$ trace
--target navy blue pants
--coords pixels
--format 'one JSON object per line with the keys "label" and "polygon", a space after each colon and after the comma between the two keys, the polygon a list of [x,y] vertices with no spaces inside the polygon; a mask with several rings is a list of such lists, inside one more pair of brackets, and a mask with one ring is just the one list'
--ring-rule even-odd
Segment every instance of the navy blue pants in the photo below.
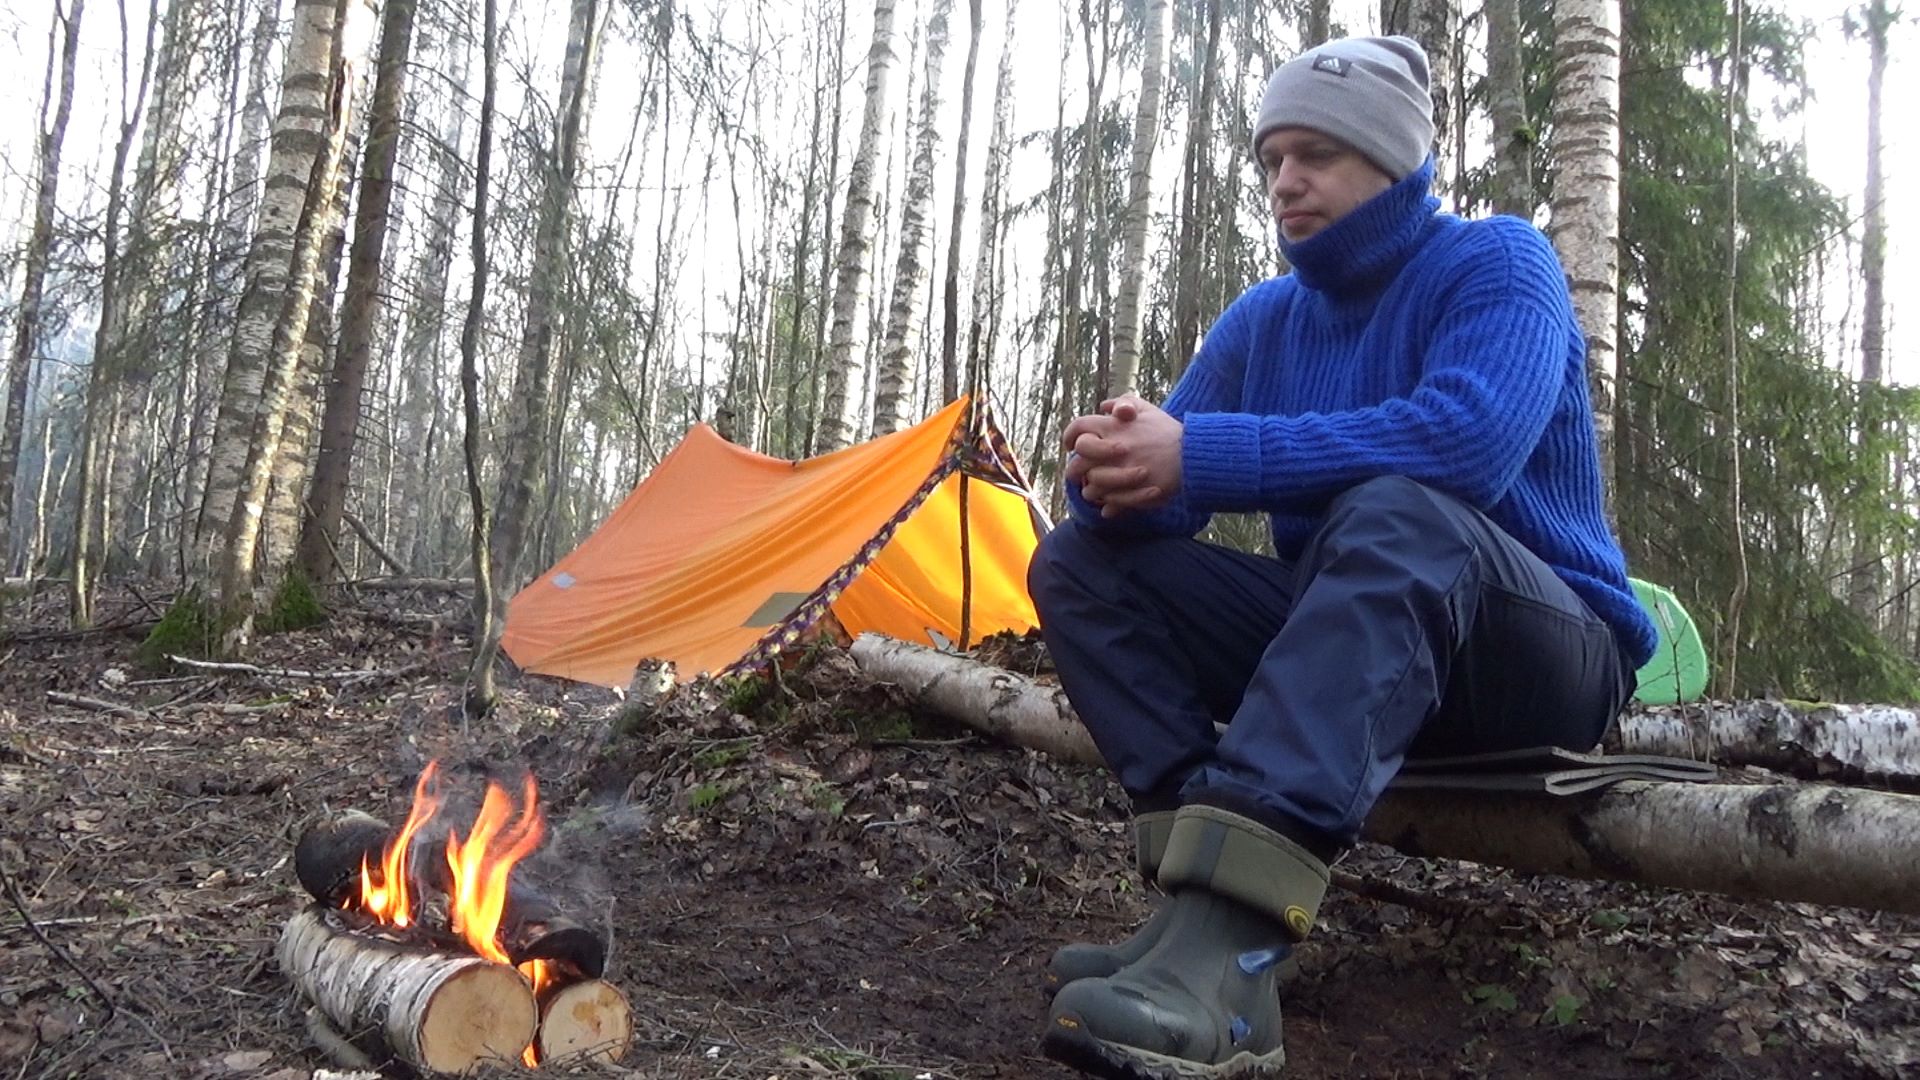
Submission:
{"label": "navy blue pants", "polygon": [[1069,521],[1044,538],[1030,566],[1029,585],[1062,684],[1106,760],[1141,812],[1203,801],[1245,813],[1325,854],[1353,841],[1371,807],[1408,756],[1441,756],[1553,745],[1584,750],[1594,746],[1633,690],[1633,674],[1609,627],[1536,556],[1474,508],[1406,478],[1388,477],[1358,485],[1333,501],[1322,526],[1294,564],[1184,538],[1112,536]]}

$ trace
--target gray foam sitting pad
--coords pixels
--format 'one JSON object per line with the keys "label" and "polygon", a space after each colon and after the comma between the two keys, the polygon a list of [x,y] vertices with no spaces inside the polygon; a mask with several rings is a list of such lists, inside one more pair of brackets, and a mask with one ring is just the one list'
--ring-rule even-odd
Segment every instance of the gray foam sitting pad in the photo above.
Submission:
{"label": "gray foam sitting pad", "polygon": [[1408,759],[1389,787],[1398,788],[1514,791],[1568,796],[1592,791],[1625,780],[1684,782],[1711,781],[1717,777],[1717,768],[1709,762],[1655,755],[1582,753],[1555,747],[1541,747],[1472,755]]}

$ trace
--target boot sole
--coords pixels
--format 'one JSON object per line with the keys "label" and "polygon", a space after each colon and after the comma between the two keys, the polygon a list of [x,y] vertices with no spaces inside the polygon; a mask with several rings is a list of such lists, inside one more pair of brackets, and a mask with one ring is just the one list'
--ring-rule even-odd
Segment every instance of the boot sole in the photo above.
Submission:
{"label": "boot sole", "polygon": [[1070,1015],[1054,1018],[1042,1040],[1042,1053],[1050,1059],[1103,1080],[1234,1080],[1281,1076],[1286,1058],[1283,1047],[1262,1055],[1243,1051],[1224,1063],[1210,1064],[1168,1056],[1095,1038],[1077,1018]]}

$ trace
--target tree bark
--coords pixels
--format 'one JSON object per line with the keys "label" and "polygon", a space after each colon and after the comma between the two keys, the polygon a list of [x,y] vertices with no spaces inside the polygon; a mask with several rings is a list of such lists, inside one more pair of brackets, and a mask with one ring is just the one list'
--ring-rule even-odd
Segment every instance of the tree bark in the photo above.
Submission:
{"label": "tree bark", "polygon": [[[960,361],[957,354],[960,304],[960,262],[966,210],[966,186],[974,89],[982,24],[982,0],[969,0],[969,45],[963,72],[960,125],[956,146],[952,212],[949,231],[943,291],[943,313],[941,364],[941,405],[955,400],[961,389]],[[967,379],[970,387],[977,376],[970,372]]]}
{"label": "tree bark", "polygon": [[1115,300],[1112,359],[1107,389],[1109,396],[1135,391],[1138,381],[1140,336],[1142,331],[1141,296],[1147,260],[1147,236],[1151,205],[1153,156],[1159,136],[1162,93],[1168,65],[1168,27],[1171,9],[1170,0],[1147,0],[1142,61],[1142,85],[1134,125],[1127,202],[1120,225],[1122,240],[1119,289]]}
{"label": "tree bark", "polygon": [[1413,37],[1426,53],[1429,67],[1429,90],[1432,102],[1435,139],[1433,148],[1436,158],[1434,191],[1443,194],[1449,186],[1447,165],[1450,155],[1463,152],[1464,148],[1446,148],[1445,143],[1451,130],[1454,110],[1459,106],[1452,101],[1454,82],[1453,71],[1457,17],[1454,0],[1382,0],[1381,10],[1383,31],[1389,34],[1403,34]]}
{"label": "tree bark", "polygon": [[[1364,835],[1414,855],[1455,858],[1504,866],[1527,872],[1622,880],[1776,900],[1838,904],[1920,914],[1920,797],[1814,785],[1737,785],[1624,782],[1591,796],[1542,798],[1515,794],[1389,789],[1368,818]],[[1062,690],[959,656],[866,633],[855,639],[850,654],[871,677],[899,684],[916,703],[992,736],[1075,763],[1099,765],[1101,758]]]}
{"label": "tree bark", "polygon": [[298,554],[299,565],[310,582],[331,580],[357,437],[366,375],[372,352],[374,330],[381,306],[379,295],[393,186],[393,173],[401,132],[400,108],[411,50],[415,0],[386,0],[362,175],[335,366],[327,390],[319,449]]}
{"label": "tree bark", "polygon": [[1537,137],[1527,117],[1520,8],[1518,0],[1485,0],[1488,59],[1487,87],[1488,105],[1493,131],[1494,153],[1491,202],[1496,213],[1509,214],[1531,220],[1536,206],[1532,175],[1532,156]]}
{"label": "tree bark", "polygon": [[[121,308],[125,286],[120,231],[124,209],[126,166],[145,106],[150,79],[158,17],[158,0],[150,0],[137,89],[126,87],[133,59],[122,51],[120,125],[109,177],[103,239],[100,302],[101,317],[96,333],[95,353],[88,374],[77,450],[78,474],[74,504],[75,520],[69,581],[69,622],[74,629],[90,627],[93,578],[106,540],[109,520],[103,478],[111,474],[120,398],[117,362],[122,353],[119,338],[125,323]],[[123,41],[128,23],[123,0],[118,6]]]}
{"label": "tree bark", "polygon": [[435,1073],[462,1074],[483,1063],[515,1065],[535,1037],[538,1015],[531,987],[517,970],[473,955],[449,955],[345,931],[333,926],[325,909],[311,906],[292,917],[283,929],[275,954],[282,971],[343,1031],[376,1030],[393,1053],[415,1067]]}
{"label": "tree bark", "polygon": [[[334,0],[295,0],[281,87],[281,102],[273,127],[264,186],[244,270],[245,280],[223,380],[200,522],[202,566],[218,568],[226,557],[223,549],[247,464],[273,343],[288,289],[298,224],[313,199],[330,206],[333,192],[310,192],[316,158],[333,139],[328,124],[336,113],[332,75],[336,22],[346,9]],[[308,313],[300,315],[296,350],[304,337]],[[320,266],[318,244],[314,243],[314,264]]]}
{"label": "tree bark", "polygon": [[1171,372],[1176,381],[1191,359],[1199,337],[1202,230],[1206,219],[1200,209],[1209,204],[1208,188],[1214,178],[1211,157],[1215,77],[1222,21],[1222,0],[1206,0],[1206,32],[1204,40],[1196,38],[1194,63],[1197,85],[1194,95],[1182,174],[1181,209],[1175,252],[1175,289],[1169,357]]}
{"label": "tree bark", "polygon": [[932,208],[934,159],[938,141],[937,121],[940,104],[940,81],[948,42],[951,0],[937,0],[928,27],[923,78],[914,150],[902,212],[900,240],[875,388],[873,436],[901,430],[911,423],[909,393],[914,377],[914,358],[920,340],[922,287],[928,272],[927,220]]}
{"label": "tree bark", "polygon": [[[54,22],[60,33],[49,33],[48,77],[43,84],[42,104],[37,132],[39,172],[33,221],[24,260],[24,276],[20,301],[14,320],[14,340],[7,367],[7,396],[4,425],[0,430],[0,572],[10,565],[14,494],[34,352],[38,344],[40,313],[56,208],[61,155],[73,102],[79,31],[85,0],[73,0],[71,9],[63,12],[56,0]],[[52,76],[54,68],[53,41],[60,40],[59,80],[56,100]]]}
{"label": "tree bark", "polygon": [[[1869,50],[1865,185],[1861,255],[1862,302],[1861,359],[1862,406],[1859,433],[1862,457],[1878,464],[1872,490],[1876,496],[1884,479],[1885,461],[1878,447],[1880,428],[1872,389],[1885,382],[1884,359],[1885,315],[1884,292],[1886,243],[1882,129],[1882,97],[1888,58],[1887,38],[1892,19],[1884,0],[1871,0],[1863,14]],[[1857,614],[1877,627],[1886,578],[1885,553],[1878,521],[1886,509],[1878,504],[1867,507],[1857,527],[1850,572],[1849,599]]]}
{"label": "tree bark", "polygon": [[1620,0],[1555,0],[1555,183],[1550,234],[1568,276],[1574,307],[1586,340],[1594,422],[1605,506],[1611,515],[1616,483],[1614,447],[1617,361],[1616,329],[1619,305],[1620,109]]}
{"label": "tree bark", "polygon": [[861,327],[860,315],[868,271],[874,211],[874,178],[886,116],[886,91],[893,59],[892,34],[895,0],[875,0],[873,33],[868,55],[866,90],[858,146],[849,170],[848,192],[835,268],[831,307],[831,322],[824,373],[824,394],[813,448],[816,454],[841,449],[851,444],[861,404],[853,389],[862,363],[857,345]]}
{"label": "tree bark", "polygon": [[491,513],[483,487],[478,362],[478,349],[489,271],[486,240],[492,135],[497,87],[497,53],[496,0],[483,0],[483,93],[480,105],[471,238],[472,286],[460,340],[461,367],[460,376],[463,415],[463,452],[467,493],[471,510],[470,547],[475,577],[473,583],[474,652],[469,669],[463,708],[467,717],[482,717],[491,711],[497,697],[493,670],[500,634],[494,624],[495,608],[489,544]]}
{"label": "tree bark", "polygon": [[[978,226],[978,244],[974,260],[971,313],[968,334],[969,381],[988,386],[1000,305],[1000,238],[1006,199],[1005,190],[1009,171],[1013,44],[1019,0],[1009,0],[1001,54],[996,73],[992,131],[986,155],[986,175],[983,187]],[[1020,404],[1016,370],[1016,386],[1009,399],[1017,411]]]}
{"label": "tree bark", "polygon": [[289,402],[295,391],[328,236],[339,208],[337,187],[351,115],[357,59],[347,56],[348,24],[356,0],[336,0],[330,23],[331,40],[324,50],[329,59],[321,144],[311,159],[304,200],[293,234],[290,263],[271,337],[242,470],[235,489],[218,564],[216,606],[222,621],[222,648],[226,653],[243,651],[251,639],[257,567],[257,545],[275,463],[282,446]]}
{"label": "tree bark", "polygon": [[1920,711],[1884,705],[1819,705],[1799,707],[1776,701],[1745,701],[1684,707],[1661,707],[1624,714],[1609,737],[1609,745],[1625,752],[1696,758],[1729,765],[1756,766],[1809,779],[1830,779],[1920,791]]}

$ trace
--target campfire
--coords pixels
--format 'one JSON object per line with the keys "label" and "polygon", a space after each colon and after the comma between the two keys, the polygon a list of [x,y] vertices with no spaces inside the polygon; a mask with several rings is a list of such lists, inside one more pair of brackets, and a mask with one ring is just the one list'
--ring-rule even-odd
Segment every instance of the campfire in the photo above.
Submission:
{"label": "campfire", "polygon": [[296,877],[317,902],[288,921],[278,946],[279,963],[305,995],[348,1036],[376,1033],[392,1053],[422,1070],[458,1074],[481,1062],[518,1061],[525,1065],[619,1059],[631,1038],[631,1017],[623,994],[604,979],[606,942],[514,871],[542,844],[547,832],[532,775],[523,776],[516,792],[489,778],[477,811],[464,824],[451,821],[450,798],[436,762],[418,776],[408,817],[399,829],[356,810],[306,830],[295,849]]}

